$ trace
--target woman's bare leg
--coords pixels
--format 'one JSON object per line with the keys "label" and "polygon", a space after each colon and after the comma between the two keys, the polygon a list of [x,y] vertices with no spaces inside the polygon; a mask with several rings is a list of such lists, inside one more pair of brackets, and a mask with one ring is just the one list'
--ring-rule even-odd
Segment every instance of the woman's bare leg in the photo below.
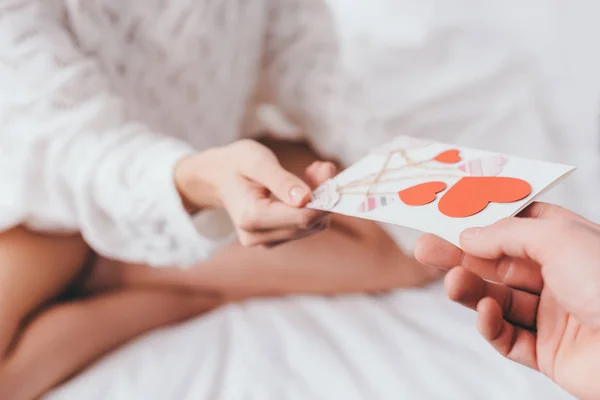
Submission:
{"label": "woman's bare leg", "polygon": [[155,328],[176,323],[210,310],[219,305],[219,300],[211,297],[183,295],[167,291],[147,291],[125,290],[69,303],[55,305],[48,308],[35,317],[22,333],[18,342],[5,361],[3,374],[0,378],[0,399],[27,400],[36,398],[111,350],[139,335]]}
{"label": "woman's bare leg", "polygon": [[218,306],[222,300],[212,297],[198,295],[191,296],[166,290],[154,291],[125,290],[62,304],[56,303],[56,299],[71,285],[82,272],[89,257],[89,248],[79,236],[44,236],[18,228],[0,234],[0,400],[27,400],[37,397],[100,356],[140,334],[152,329],[180,321]]}
{"label": "woman's bare leg", "polygon": [[88,247],[79,236],[47,236],[35,234],[20,228],[16,228],[9,231],[0,233],[0,360],[4,359],[21,326],[31,313],[35,311],[45,303],[52,300],[64,290],[82,269],[88,255]]}

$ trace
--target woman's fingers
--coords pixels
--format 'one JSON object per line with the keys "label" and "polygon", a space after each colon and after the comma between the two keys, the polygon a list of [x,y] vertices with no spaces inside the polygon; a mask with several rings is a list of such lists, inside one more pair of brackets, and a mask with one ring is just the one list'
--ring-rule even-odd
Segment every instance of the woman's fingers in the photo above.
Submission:
{"label": "woman's fingers", "polygon": [[228,211],[237,230],[241,232],[253,233],[284,229],[289,230],[308,231],[328,216],[327,212],[305,208],[298,208],[292,207],[270,197],[266,189],[247,180],[240,178],[225,188],[225,192],[222,196],[225,207]]}
{"label": "woman's fingers", "polygon": [[247,247],[262,246],[269,247],[289,241],[302,238],[321,231],[328,227],[327,218],[329,214],[323,211],[304,208],[294,208],[271,198],[258,187],[247,181],[248,188],[245,193],[233,196],[233,201],[228,207],[237,227],[238,235],[241,244]]}
{"label": "woman's fingers", "polygon": [[251,233],[249,232],[240,232],[238,238],[241,244],[246,247],[262,246],[269,248],[277,246],[292,240],[300,239],[322,231],[327,229],[328,225],[327,221],[321,221],[313,227],[305,230],[289,229],[285,229]]}
{"label": "woman's fingers", "polygon": [[306,181],[314,190],[328,180],[334,177],[337,171],[336,165],[330,162],[315,161],[307,168],[305,172]]}
{"label": "woman's fingers", "polygon": [[500,305],[503,317],[512,323],[530,330],[535,330],[539,297],[530,293],[513,289],[503,285],[494,284],[486,281],[463,267],[458,267],[451,270],[447,275],[445,279],[445,288],[450,299],[476,311],[478,305],[483,298],[492,298]]}
{"label": "woman's fingers", "polygon": [[502,355],[507,358],[518,363],[538,371],[536,347],[536,335],[532,332],[526,329],[513,325],[506,321],[503,317],[502,309],[496,300],[488,297],[481,300],[477,305],[478,319],[477,323],[478,329],[483,337]]}
{"label": "woman's fingers", "polygon": [[327,212],[305,208],[301,209],[292,208],[278,201],[267,199],[263,199],[252,205],[248,205],[238,221],[238,226],[241,230],[249,232],[259,232],[283,229],[304,231],[309,230],[326,218],[328,214]]}
{"label": "woman's fingers", "polygon": [[487,280],[504,284],[513,288],[539,294],[543,286],[543,282],[540,265],[530,260],[505,257],[500,257],[496,259],[485,259],[468,254],[450,243],[434,235],[427,234],[422,236],[413,247],[416,259],[422,263],[429,266],[444,269],[450,269],[456,266],[461,266]]}
{"label": "woman's fingers", "polygon": [[313,188],[335,175],[335,167],[332,163],[318,162],[306,169],[307,183],[282,166],[274,153],[263,145],[253,141],[239,141],[230,146],[240,155],[231,160],[239,174],[219,185],[221,201],[229,213],[237,230],[242,244],[246,246],[268,246],[307,236],[326,228],[327,224],[326,219],[329,214],[323,211],[310,209],[303,207],[308,203]]}
{"label": "woman's fingers", "polygon": [[265,146],[253,141],[242,141],[234,143],[240,154],[240,160],[232,160],[232,162],[237,162],[239,166],[239,173],[257,184],[262,186],[267,189],[280,200],[286,204],[293,207],[302,207],[310,200],[311,190],[309,186],[301,179],[292,173],[283,168],[275,154]]}

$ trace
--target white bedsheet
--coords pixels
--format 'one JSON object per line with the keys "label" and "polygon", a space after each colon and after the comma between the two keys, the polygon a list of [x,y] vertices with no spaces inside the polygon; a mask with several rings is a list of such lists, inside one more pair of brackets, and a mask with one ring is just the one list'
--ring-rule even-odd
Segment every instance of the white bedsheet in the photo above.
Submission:
{"label": "white bedsheet", "polygon": [[217,400],[358,399],[414,399],[559,400],[571,398],[542,376],[498,356],[476,332],[474,314],[446,300],[439,284],[421,290],[407,290],[379,297],[353,296],[334,298],[303,297],[255,301],[229,307],[173,328],[152,333],[104,359],[86,372],[48,396],[45,400],[213,399]]}

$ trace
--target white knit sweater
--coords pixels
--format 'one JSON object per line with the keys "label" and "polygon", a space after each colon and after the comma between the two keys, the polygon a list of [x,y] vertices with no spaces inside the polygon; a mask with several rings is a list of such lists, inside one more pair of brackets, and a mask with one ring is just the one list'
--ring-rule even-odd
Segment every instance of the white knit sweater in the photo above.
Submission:
{"label": "white knit sweater", "polygon": [[[182,206],[172,180],[173,164],[185,154],[230,142],[240,136],[245,114],[262,70],[287,110],[301,120],[306,113],[321,114],[314,98],[317,84],[327,91],[326,85],[316,80],[306,84],[310,70],[329,70],[331,50],[327,43],[298,37],[300,26],[285,24],[299,15],[316,24],[328,17],[320,2],[245,0],[210,1],[186,0],[168,1],[72,0],[0,0],[0,111],[3,193],[0,216],[0,230],[24,222],[38,229],[80,230],[91,245],[102,254],[124,260],[159,264],[182,264],[205,258],[215,244],[198,233]],[[311,54],[309,59],[300,59],[294,53]],[[330,40],[331,34],[319,35]]]}
{"label": "white knit sweater", "polygon": [[[422,23],[421,42],[394,50],[362,43],[353,47],[365,51],[364,69],[347,69],[340,52],[340,41],[327,0],[136,0],[0,0],[0,230],[22,223],[39,230],[80,230],[91,246],[101,254],[122,260],[160,265],[187,264],[207,257],[217,243],[199,233],[182,206],[172,181],[173,164],[187,153],[227,143],[243,135],[254,104],[259,101],[275,102],[322,151],[349,163],[396,133],[420,135],[514,153],[514,141],[508,135],[529,135],[527,142],[539,145],[527,154],[550,158],[558,154],[547,143],[534,80],[537,72],[514,69],[515,51],[498,29],[484,23],[474,24],[445,12]],[[503,129],[507,137],[499,137],[493,129]]]}

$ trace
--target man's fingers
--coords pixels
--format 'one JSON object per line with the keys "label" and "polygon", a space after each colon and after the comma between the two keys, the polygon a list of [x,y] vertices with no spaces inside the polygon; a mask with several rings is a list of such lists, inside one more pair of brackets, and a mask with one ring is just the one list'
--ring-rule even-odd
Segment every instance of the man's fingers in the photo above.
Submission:
{"label": "man's fingers", "polygon": [[512,218],[507,218],[487,227],[481,228],[473,228],[463,231],[460,238],[461,247],[467,253],[477,257],[489,259],[498,259],[504,256],[532,260],[542,265],[551,258],[555,250],[565,244],[560,242],[560,238],[565,237],[571,224],[576,223],[562,220],[555,220]]}
{"label": "man's fingers", "polygon": [[476,311],[477,304],[483,299],[488,297],[492,298],[501,306],[502,312],[505,318],[512,323],[532,330],[536,330],[536,320],[539,297],[530,293],[518,290],[512,289],[506,286],[495,284],[485,281],[478,276],[467,270],[461,267],[453,268],[446,276],[445,281],[446,291],[450,299]]}
{"label": "man's fingers", "polygon": [[502,256],[500,259],[489,260],[468,255],[463,258],[463,267],[487,280],[494,282],[503,284],[509,287],[539,295],[543,288],[544,283],[540,265],[535,262],[530,260]]}
{"label": "man's fingers", "polygon": [[449,269],[461,265],[464,254],[461,249],[460,249],[449,242],[433,234],[423,234],[417,241],[414,246],[414,256],[422,264],[432,267],[444,269]]}
{"label": "man's fingers", "polygon": [[518,217],[524,218],[545,219],[552,219],[557,218],[561,219],[582,218],[578,215],[562,207],[553,204],[542,202],[535,202],[531,204],[518,214]]}
{"label": "man's fingers", "polygon": [[449,269],[457,266],[461,266],[486,280],[500,283],[517,289],[539,294],[544,286],[540,266],[533,261],[502,256],[497,259],[485,259],[467,254],[457,247],[446,241],[436,236],[427,234],[422,236],[414,246],[415,258],[424,265],[444,269]]}
{"label": "man's fingers", "polygon": [[511,360],[538,371],[536,347],[536,335],[532,332],[526,329],[512,325],[503,318],[501,306],[494,299],[490,298],[483,298],[477,306],[478,318],[477,324],[478,329],[483,337],[501,354],[505,357]]}
{"label": "man's fingers", "polygon": [[597,231],[600,231],[600,225],[593,223],[582,216],[560,206],[548,203],[540,202],[534,202],[520,213],[519,213],[518,217],[524,218],[543,219],[552,219],[570,221],[576,221]]}

